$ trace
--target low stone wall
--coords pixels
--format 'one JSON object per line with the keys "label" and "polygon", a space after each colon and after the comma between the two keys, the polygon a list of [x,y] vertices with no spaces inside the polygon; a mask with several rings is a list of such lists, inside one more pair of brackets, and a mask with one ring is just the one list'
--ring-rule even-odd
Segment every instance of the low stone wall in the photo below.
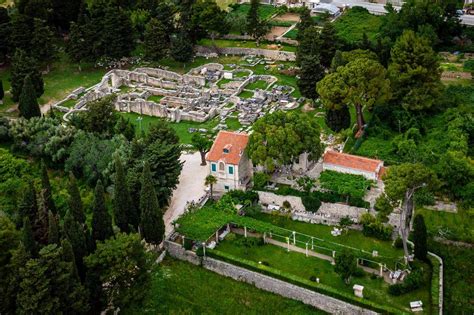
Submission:
{"label": "low stone wall", "polygon": [[195,48],[196,53],[203,55],[215,54],[215,53],[223,55],[249,55],[262,56],[271,59],[281,61],[296,61],[296,54],[293,52],[274,50],[251,48],[225,47],[227,48],[216,48],[198,45]]}
{"label": "low stone wall", "polygon": [[371,315],[377,313],[325,295],[268,276],[209,257],[200,258],[193,252],[187,251],[179,244],[166,240],[165,246],[169,255],[177,259],[187,261],[195,265],[201,265],[206,269],[214,272],[223,276],[229,277],[235,280],[248,283],[260,289],[280,295],[287,298],[297,300],[332,314],[364,314]]}

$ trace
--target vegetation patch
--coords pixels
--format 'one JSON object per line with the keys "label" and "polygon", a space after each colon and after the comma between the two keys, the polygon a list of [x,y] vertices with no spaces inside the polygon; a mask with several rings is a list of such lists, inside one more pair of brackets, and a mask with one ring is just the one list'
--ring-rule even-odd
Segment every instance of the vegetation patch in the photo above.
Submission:
{"label": "vegetation patch", "polygon": [[351,196],[357,198],[363,198],[369,188],[373,185],[373,181],[371,181],[360,175],[346,174],[328,170],[322,172],[319,179],[321,184],[322,188],[332,191],[345,196]]}
{"label": "vegetation patch", "polygon": [[382,17],[371,14],[365,8],[355,7],[350,9],[335,21],[334,26],[336,30],[338,37],[348,44],[354,44],[362,40],[365,33],[370,41],[375,41],[377,35],[382,22]]}

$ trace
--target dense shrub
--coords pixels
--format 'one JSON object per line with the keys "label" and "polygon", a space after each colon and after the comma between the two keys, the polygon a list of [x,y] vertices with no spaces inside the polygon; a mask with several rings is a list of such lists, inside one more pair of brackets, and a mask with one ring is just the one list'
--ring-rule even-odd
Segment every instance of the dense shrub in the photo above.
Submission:
{"label": "dense shrub", "polygon": [[302,202],[306,210],[307,211],[312,212],[316,212],[319,208],[321,205],[321,201],[317,198],[315,194],[309,194],[302,197]]}
{"label": "dense shrub", "polygon": [[424,272],[422,268],[420,268],[412,271],[406,278],[404,282],[392,285],[389,286],[388,292],[392,295],[397,296],[408,293],[417,289],[421,287],[424,281]]}
{"label": "dense shrub", "polygon": [[435,204],[435,198],[432,192],[431,192],[426,189],[419,189],[419,190],[415,192],[414,200],[416,205],[418,206],[433,205]]}
{"label": "dense shrub", "polygon": [[258,195],[259,194],[254,191],[230,190],[232,191],[226,193],[231,196],[234,201],[241,204],[248,204],[246,203],[255,204],[258,200]]}
{"label": "dense shrub", "polygon": [[327,170],[322,172],[320,176],[320,180],[321,186],[325,189],[335,192],[341,195],[349,197],[362,198],[366,194],[368,187],[369,189],[373,182],[360,175],[346,174]]}
{"label": "dense shrub", "polygon": [[268,183],[268,182],[270,179],[270,175],[267,174],[263,172],[255,172],[253,176],[253,189],[256,190],[263,190]]}
{"label": "dense shrub", "polygon": [[258,205],[253,205],[245,207],[244,209],[245,215],[250,217],[254,217],[261,213],[261,206],[257,204]]}
{"label": "dense shrub", "polygon": [[183,246],[185,250],[191,250],[193,246],[193,240],[192,240],[188,238],[184,238],[184,242]]}
{"label": "dense shrub", "polygon": [[383,240],[390,240],[393,231],[393,227],[385,225],[370,214],[364,214],[361,219],[361,222],[363,226],[363,230],[362,231],[363,235],[370,237],[374,237]]}

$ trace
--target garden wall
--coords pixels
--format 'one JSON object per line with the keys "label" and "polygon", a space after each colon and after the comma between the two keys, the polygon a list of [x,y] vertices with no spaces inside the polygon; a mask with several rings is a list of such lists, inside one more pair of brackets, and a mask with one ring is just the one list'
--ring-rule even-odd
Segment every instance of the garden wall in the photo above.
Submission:
{"label": "garden wall", "polygon": [[284,202],[287,201],[290,203],[292,209],[296,211],[306,211],[306,210],[302,202],[301,197],[296,196],[284,195],[278,195],[274,193],[262,191],[258,191],[259,201],[261,204],[272,205],[276,205],[282,207]]}
{"label": "garden wall", "polygon": [[179,244],[166,240],[165,246],[169,254],[174,258],[190,262],[195,265],[201,265],[206,269],[235,280],[248,283],[260,289],[280,295],[284,297],[300,301],[304,303],[333,314],[376,314],[378,313],[333,298],[271,277],[209,257],[199,257],[193,252],[187,251]]}
{"label": "garden wall", "polygon": [[267,58],[280,61],[296,61],[296,54],[293,52],[273,50],[250,48],[227,47],[225,48],[216,48],[198,45],[194,47],[197,54],[206,55],[214,54],[216,53],[222,55],[245,55],[243,56],[252,55],[261,56]]}

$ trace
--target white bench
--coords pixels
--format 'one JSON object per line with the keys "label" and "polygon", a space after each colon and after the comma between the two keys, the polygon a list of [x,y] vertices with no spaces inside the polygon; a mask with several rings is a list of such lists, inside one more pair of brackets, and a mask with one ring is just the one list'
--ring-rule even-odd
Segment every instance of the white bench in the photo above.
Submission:
{"label": "white bench", "polygon": [[422,301],[412,301],[414,302],[410,302],[410,307],[413,312],[423,311],[423,307],[422,309],[423,304]]}
{"label": "white bench", "polygon": [[230,230],[226,229],[224,232],[219,235],[219,240],[222,241],[230,232]]}

